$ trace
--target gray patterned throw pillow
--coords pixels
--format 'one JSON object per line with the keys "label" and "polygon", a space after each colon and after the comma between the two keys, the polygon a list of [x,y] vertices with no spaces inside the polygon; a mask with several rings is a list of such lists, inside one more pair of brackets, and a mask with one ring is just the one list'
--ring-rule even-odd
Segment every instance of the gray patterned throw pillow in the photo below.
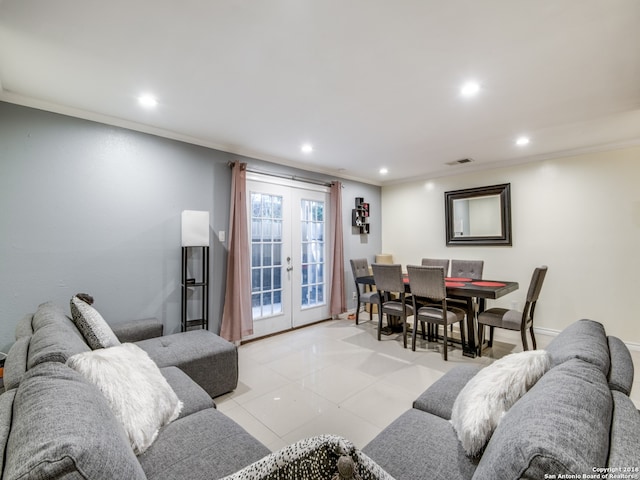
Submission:
{"label": "gray patterned throw pillow", "polygon": [[348,440],[339,436],[327,434],[301,440],[268,455],[233,474],[223,478],[222,480],[270,480],[293,479],[318,480],[394,480],[386,471],[365,454],[358,449]]}
{"label": "gray patterned throw pillow", "polygon": [[120,345],[120,342],[112,330],[102,316],[90,305],[76,296],[74,296],[70,302],[71,313],[73,321],[84,337],[90,348],[94,350],[97,349]]}

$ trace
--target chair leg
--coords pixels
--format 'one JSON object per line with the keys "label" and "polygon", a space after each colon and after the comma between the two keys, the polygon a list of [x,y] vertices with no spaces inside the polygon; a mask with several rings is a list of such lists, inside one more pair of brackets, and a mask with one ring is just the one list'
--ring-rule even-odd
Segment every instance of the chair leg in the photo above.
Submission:
{"label": "chair leg", "polygon": [[535,337],[534,332],[533,326],[530,327],[530,332],[532,343],[533,349],[535,350],[537,349],[537,345]]}
{"label": "chair leg", "polygon": [[447,326],[446,323],[443,327],[443,344],[444,352],[443,350],[444,361],[447,361],[448,357],[448,341],[447,330]]}
{"label": "chair leg", "polygon": [[371,321],[373,317],[373,305],[371,302],[369,305],[369,320]]}
{"label": "chair leg", "polygon": [[378,341],[381,341],[381,334],[383,318],[383,314],[381,305],[379,303],[378,308],[378,313],[379,317],[378,328],[377,337]]}
{"label": "chair leg", "polygon": [[355,324],[358,325],[359,323],[359,315],[361,304],[358,300],[357,305],[355,319]]}
{"label": "chair leg", "polygon": [[526,351],[528,350],[528,344],[526,336],[526,328],[522,328],[524,329],[521,329],[521,335],[523,346],[523,350]]}
{"label": "chair leg", "polygon": [[484,339],[484,335],[485,325],[483,324],[478,324],[478,356],[481,357],[482,355],[482,350]]}
{"label": "chair leg", "polygon": [[490,326],[490,335],[488,345],[490,347],[492,347],[494,338],[494,326]]}
{"label": "chair leg", "polygon": [[464,351],[466,340],[466,338],[464,328],[464,320],[460,322],[459,327],[460,328],[461,344]]}
{"label": "chair leg", "polygon": [[[416,351],[416,340],[418,325],[417,326],[418,320],[414,318],[414,325],[412,333],[412,351]],[[419,322],[422,324],[423,334],[424,336],[424,322]]]}
{"label": "chair leg", "polygon": [[406,350],[407,347],[407,321],[406,316],[402,315],[401,318],[403,329],[403,345]]}

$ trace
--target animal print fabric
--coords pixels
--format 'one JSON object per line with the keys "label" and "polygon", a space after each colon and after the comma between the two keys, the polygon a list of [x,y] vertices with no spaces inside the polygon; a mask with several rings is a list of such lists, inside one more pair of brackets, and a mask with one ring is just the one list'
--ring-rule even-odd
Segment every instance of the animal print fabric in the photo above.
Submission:
{"label": "animal print fabric", "polygon": [[[353,479],[372,480],[395,480],[365,454],[361,452],[349,441],[339,436],[331,435],[322,435],[302,440],[285,447],[221,480],[283,480],[288,479],[323,480],[349,480]],[[353,475],[344,476],[344,472],[338,472],[338,459],[348,456],[353,462]]]}

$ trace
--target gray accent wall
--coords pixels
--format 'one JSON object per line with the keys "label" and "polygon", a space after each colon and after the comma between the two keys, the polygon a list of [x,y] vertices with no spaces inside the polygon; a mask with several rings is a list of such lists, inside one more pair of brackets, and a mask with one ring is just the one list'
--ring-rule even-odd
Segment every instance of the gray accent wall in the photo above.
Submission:
{"label": "gray accent wall", "polygon": [[[13,343],[15,324],[24,314],[35,311],[40,303],[51,300],[66,307],[73,293],[86,292],[95,296],[95,306],[109,323],[155,316],[164,323],[166,334],[180,330],[180,220],[182,210],[209,210],[211,214],[211,243],[210,330],[218,332],[224,297],[227,249],[218,239],[218,232],[228,230],[230,179],[229,162],[239,159],[258,169],[325,180],[329,177],[138,132],[21,106],[0,102],[0,305],[0,347]],[[348,259],[364,255],[371,260],[381,247],[380,208],[381,188],[344,180],[343,200],[346,294],[350,308],[356,307],[351,300],[352,282]],[[372,232],[367,237],[353,233],[350,224],[354,196],[363,196],[372,206]]]}

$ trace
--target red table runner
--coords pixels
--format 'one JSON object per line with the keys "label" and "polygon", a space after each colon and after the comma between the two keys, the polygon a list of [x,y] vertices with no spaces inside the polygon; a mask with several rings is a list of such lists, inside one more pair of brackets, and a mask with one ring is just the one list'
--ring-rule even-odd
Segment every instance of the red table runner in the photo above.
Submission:
{"label": "red table runner", "polygon": [[476,281],[471,283],[474,285],[484,287],[502,287],[507,285],[505,284],[500,282],[482,281]]}

